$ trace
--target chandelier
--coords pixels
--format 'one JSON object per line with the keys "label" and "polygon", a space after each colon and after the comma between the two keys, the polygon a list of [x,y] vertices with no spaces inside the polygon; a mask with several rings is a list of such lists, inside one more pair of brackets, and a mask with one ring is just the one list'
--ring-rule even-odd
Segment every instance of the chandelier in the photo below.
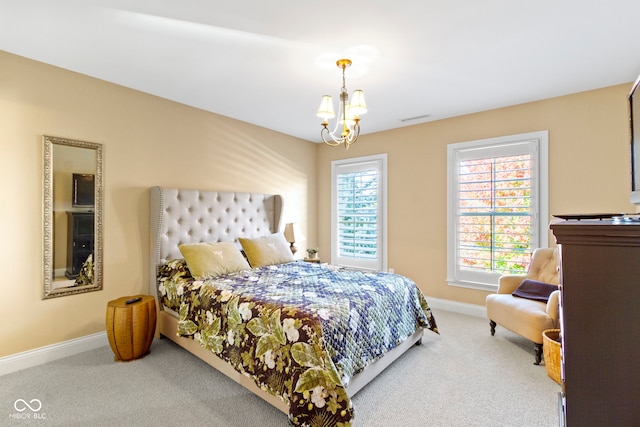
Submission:
{"label": "chandelier", "polygon": [[367,112],[363,90],[356,90],[353,92],[351,102],[349,102],[349,96],[346,88],[345,79],[345,71],[353,62],[348,59],[340,59],[335,63],[342,71],[342,85],[340,93],[339,112],[333,131],[328,130],[329,120],[336,117],[333,106],[332,97],[328,95],[323,96],[316,116],[323,118],[321,134],[322,140],[327,144],[331,146],[337,146],[344,143],[346,149],[357,141],[360,132],[359,117]]}

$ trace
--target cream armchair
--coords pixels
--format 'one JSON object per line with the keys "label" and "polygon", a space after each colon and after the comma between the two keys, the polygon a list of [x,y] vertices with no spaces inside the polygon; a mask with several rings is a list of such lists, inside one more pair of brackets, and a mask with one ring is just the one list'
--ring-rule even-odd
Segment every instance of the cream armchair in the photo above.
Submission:
{"label": "cream armchair", "polygon": [[491,336],[495,334],[496,323],[534,342],[535,364],[539,366],[542,357],[543,330],[559,328],[559,291],[552,291],[547,303],[518,297],[512,295],[524,279],[529,279],[555,285],[558,285],[558,268],[557,249],[542,248],[534,251],[527,275],[504,275],[500,277],[497,293],[488,295],[486,299],[486,305],[487,315],[490,320]]}

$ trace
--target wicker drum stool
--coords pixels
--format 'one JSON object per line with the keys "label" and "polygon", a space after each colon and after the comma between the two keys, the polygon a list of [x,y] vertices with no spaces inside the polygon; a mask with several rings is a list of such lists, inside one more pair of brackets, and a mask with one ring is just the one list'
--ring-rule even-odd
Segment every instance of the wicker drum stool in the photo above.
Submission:
{"label": "wicker drum stool", "polygon": [[156,307],[154,297],[146,295],[138,295],[125,297],[110,301],[107,306],[106,317],[106,329],[110,345],[115,355],[115,360],[127,361],[141,358],[149,352],[154,336],[156,324]]}

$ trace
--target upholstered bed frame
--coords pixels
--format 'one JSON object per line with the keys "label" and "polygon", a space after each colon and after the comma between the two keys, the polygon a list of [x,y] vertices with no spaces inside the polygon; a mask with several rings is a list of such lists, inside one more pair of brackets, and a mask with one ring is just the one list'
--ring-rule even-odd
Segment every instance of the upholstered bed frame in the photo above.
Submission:
{"label": "upholstered bed frame", "polygon": [[[150,191],[150,293],[159,303],[157,274],[159,267],[168,260],[182,258],[178,245],[185,243],[224,241],[237,242],[239,237],[257,237],[279,232],[283,207],[282,197],[277,195],[152,187]],[[159,304],[158,309],[156,336],[165,336],[248,389],[285,413],[289,412],[288,405],[278,398],[262,390],[247,376],[240,374],[224,361],[195,341],[177,335],[177,314]],[[352,396],[413,345],[420,342],[424,330],[420,329],[407,340],[352,378],[347,387],[347,393]]]}

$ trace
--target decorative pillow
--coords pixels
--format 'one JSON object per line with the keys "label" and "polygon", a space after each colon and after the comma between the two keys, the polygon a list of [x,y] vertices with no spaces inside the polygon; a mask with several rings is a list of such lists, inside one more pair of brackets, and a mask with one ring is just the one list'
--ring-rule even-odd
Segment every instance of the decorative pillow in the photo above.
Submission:
{"label": "decorative pillow", "polygon": [[179,312],[181,295],[185,286],[194,280],[191,274],[184,259],[180,258],[167,261],[159,267],[157,276],[159,284],[158,289],[158,295],[162,305]]}
{"label": "decorative pillow", "polygon": [[254,268],[270,265],[286,263],[294,261],[293,254],[288,243],[285,239],[283,233],[276,233],[271,235],[254,238],[238,238],[249,261],[250,265]]}
{"label": "decorative pillow", "polygon": [[172,281],[177,282],[181,279],[191,279],[192,276],[184,259],[173,259],[168,261],[161,265],[158,271],[158,280],[161,282],[168,281]]}
{"label": "decorative pillow", "polygon": [[91,253],[84,262],[78,275],[73,286],[78,286],[93,285],[93,274],[94,270],[93,261],[93,253]]}
{"label": "decorative pillow", "polygon": [[243,270],[249,270],[250,266],[242,255],[239,249],[231,242],[206,242],[208,243],[185,244],[179,246],[179,250],[184,257],[188,267],[193,277],[200,280],[206,277],[217,276]]}
{"label": "decorative pillow", "polygon": [[513,296],[523,298],[544,302],[548,302],[549,296],[553,291],[558,290],[558,286],[546,283],[528,279],[525,279],[512,294]]}

